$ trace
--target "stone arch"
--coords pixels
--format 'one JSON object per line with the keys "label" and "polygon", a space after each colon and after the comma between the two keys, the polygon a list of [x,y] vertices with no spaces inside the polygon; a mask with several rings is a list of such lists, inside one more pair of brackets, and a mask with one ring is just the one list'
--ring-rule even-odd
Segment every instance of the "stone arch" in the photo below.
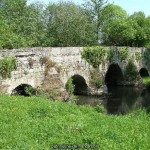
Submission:
{"label": "stone arch", "polygon": [[105,84],[108,86],[116,86],[121,84],[121,83],[124,79],[123,73],[122,70],[118,64],[111,64],[108,69],[105,76]]}
{"label": "stone arch", "polygon": [[148,70],[145,68],[141,68],[139,72],[141,77],[148,77],[149,75]]}
{"label": "stone arch", "polygon": [[12,90],[11,95],[15,95],[28,96],[35,95],[36,90],[35,92],[35,90],[31,85],[27,84],[21,84],[17,86]]}
{"label": "stone arch", "polygon": [[88,86],[84,77],[78,74],[74,74],[76,75],[71,76],[73,84],[74,84],[74,94],[79,95],[87,95],[88,91]]}

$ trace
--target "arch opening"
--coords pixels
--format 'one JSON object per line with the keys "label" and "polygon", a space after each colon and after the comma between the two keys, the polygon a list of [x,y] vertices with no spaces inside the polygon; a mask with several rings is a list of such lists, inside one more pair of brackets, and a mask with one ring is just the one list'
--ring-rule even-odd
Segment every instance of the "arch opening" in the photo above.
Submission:
{"label": "arch opening", "polygon": [[124,77],[121,69],[118,64],[111,64],[109,67],[105,77],[105,84],[108,86],[117,86],[122,84],[122,81],[124,81]]}
{"label": "arch opening", "polygon": [[12,92],[11,95],[15,95],[26,96],[31,96],[36,94],[36,90],[30,85],[26,84],[21,84],[15,88]]}
{"label": "arch opening", "polygon": [[141,77],[148,77],[149,75],[148,70],[145,68],[141,68],[139,72]]}
{"label": "arch opening", "polygon": [[85,80],[82,76],[79,75],[75,75],[70,78],[72,78],[72,82],[74,86],[74,94],[77,95],[87,95],[88,93],[88,87]]}

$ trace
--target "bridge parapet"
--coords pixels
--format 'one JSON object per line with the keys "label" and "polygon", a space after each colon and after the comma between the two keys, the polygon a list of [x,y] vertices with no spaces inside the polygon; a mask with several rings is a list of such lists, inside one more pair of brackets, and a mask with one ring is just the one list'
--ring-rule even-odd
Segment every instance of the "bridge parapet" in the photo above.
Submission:
{"label": "bridge parapet", "polygon": [[[89,87],[89,81],[91,76],[90,74],[90,70],[91,66],[81,57],[81,52],[83,49],[83,47],[48,47],[44,48],[40,47],[36,48],[24,48],[8,50],[1,50],[0,53],[0,58],[2,58],[6,56],[12,56],[16,57],[17,61],[17,69],[11,73],[11,78],[4,79],[0,76],[0,91],[9,93],[10,94],[13,89],[20,84],[28,84],[34,87],[34,88],[42,86],[42,85],[47,82],[43,80],[46,80],[45,75],[45,68],[44,64],[43,67],[40,62],[40,58],[42,57],[46,57],[51,60],[54,61],[59,69],[55,67],[52,70],[52,68],[48,70],[49,77],[47,81],[48,84],[54,82],[54,76],[55,78],[57,75],[56,81],[59,77],[63,88],[69,78],[75,75],[79,75],[83,77]],[[136,58],[136,53],[143,54],[145,50],[145,48],[128,48],[130,59],[131,57],[134,61],[139,71],[142,68],[146,68],[150,74],[150,71],[145,64],[142,59],[138,60],[134,59]],[[115,53],[114,58],[114,62],[112,63],[117,63],[123,71],[126,64],[125,60],[124,62],[119,61],[118,56],[118,52],[120,48],[121,47],[115,47],[114,49]],[[106,60],[99,66],[99,70],[104,77],[105,77],[106,73],[108,69],[111,64],[110,62]],[[28,62],[31,61],[31,59],[33,64],[32,65]],[[52,78],[53,78],[52,82],[48,81]]]}

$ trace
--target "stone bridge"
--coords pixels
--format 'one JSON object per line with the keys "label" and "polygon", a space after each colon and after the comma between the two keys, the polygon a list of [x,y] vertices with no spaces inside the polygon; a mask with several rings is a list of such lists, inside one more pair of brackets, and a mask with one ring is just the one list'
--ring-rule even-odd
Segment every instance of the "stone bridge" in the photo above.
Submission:
{"label": "stone bridge", "polygon": [[[26,84],[26,85],[30,85],[34,88],[58,88],[62,90],[64,89],[66,83],[71,76],[75,87],[79,90],[85,90],[86,88],[90,88],[90,81],[91,75],[90,70],[92,70],[92,66],[89,65],[85,60],[81,58],[81,51],[84,49],[81,47],[69,47],[57,48],[49,47],[47,48],[25,48],[9,50],[0,50],[0,59],[7,56],[11,56],[16,57],[17,63],[17,69],[11,72],[11,78],[5,78],[0,77],[0,91],[6,93],[11,94],[18,86]],[[115,78],[119,78],[120,72],[124,73],[124,67],[126,66],[126,62],[122,61],[122,62],[118,59],[117,54],[119,48],[114,47],[114,59],[112,63],[107,60],[104,61],[99,67],[100,76],[102,77],[106,84]],[[135,59],[135,55],[137,52],[141,54],[146,50],[143,48],[129,48],[129,57],[134,59],[136,65],[140,74],[143,75],[148,74],[149,76],[150,70],[145,64],[142,59],[138,60]],[[50,66],[46,72],[45,66],[42,61],[42,59],[49,59],[51,63],[55,61],[55,65],[49,64]]]}

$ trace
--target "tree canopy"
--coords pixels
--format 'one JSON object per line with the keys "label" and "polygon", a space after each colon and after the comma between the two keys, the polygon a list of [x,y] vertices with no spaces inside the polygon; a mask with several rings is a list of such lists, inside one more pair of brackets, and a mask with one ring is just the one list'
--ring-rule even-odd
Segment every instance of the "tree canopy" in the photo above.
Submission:
{"label": "tree canopy", "polygon": [[47,6],[43,4],[38,2],[27,5],[27,0],[0,0],[0,48],[7,48],[9,49],[22,47],[51,46],[83,46],[104,45],[109,46],[107,45],[127,46],[150,47],[150,16],[147,17],[143,12],[136,12],[129,16],[126,11],[119,6],[112,4],[107,3],[107,0],[87,0],[83,6],[78,5],[72,2],[64,2],[50,3]]}

